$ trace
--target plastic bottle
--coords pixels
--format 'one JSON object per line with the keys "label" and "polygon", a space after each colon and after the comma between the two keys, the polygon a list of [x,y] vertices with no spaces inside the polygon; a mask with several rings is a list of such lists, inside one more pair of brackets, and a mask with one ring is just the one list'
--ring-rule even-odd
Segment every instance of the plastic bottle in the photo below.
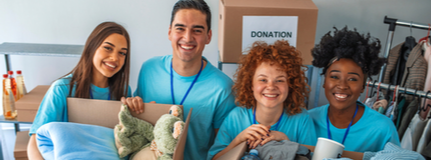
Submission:
{"label": "plastic bottle", "polygon": [[20,99],[17,97],[17,87],[15,79],[13,76],[13,71],[8,71],[10,82],[11,80],[11,89],[13,93],[15,100],[16,100]]}
{"label": "plastic bottle", "polygon": [[258,155],[258,151],[256,149],[252,149],[248,152],[250,153],[242,157],[242,160],[261,160]]}
{"label": "plastic bottle", "polygon": [[19,99],[23,97],[23,95],[27,94],[26,87],[25,88],[24,78],[23,78],[21,70],[17,70],[16,82],[17,84],[17,99]]}
{"label": "plastic bottle", "polygon": [[3,77],[4,77],[3,82],[3,112],[5,119],[15,119],[17,115],[17,113],[15,107],[15,101],[11,88],[11,82],[9,78],[8,79],[8,74],[4,74]]}

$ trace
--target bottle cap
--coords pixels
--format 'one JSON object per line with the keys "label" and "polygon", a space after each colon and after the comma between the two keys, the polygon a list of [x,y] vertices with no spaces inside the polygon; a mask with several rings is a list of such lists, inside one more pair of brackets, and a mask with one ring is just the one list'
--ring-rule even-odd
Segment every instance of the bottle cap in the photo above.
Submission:
{"label": "bottle cap", "polygon": [[23,72],[21,70],[17,70],[16,72],[17,74],[21,74]]}
{"label": "bottle cap", "polygon": [[13,71],[8,71],[9,76],[10,75],[13,75]]}
{"label": "bottle cap", "polygon": [[4,79],[5,78],[8,78],[8,74],[3,74]]}
{"label": "bottle cap", "polygon": [[256,149],[252,149],[248,152],[251,154],[255,154],[254,155],[258,156],[258,151]]}

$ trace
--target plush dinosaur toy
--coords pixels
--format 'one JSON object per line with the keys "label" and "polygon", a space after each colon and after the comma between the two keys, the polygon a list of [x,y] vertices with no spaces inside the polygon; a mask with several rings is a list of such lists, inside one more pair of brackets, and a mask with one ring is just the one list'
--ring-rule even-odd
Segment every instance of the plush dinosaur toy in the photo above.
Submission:
{"label": "plush dinosaur toy", "polygon": [[138,160],[148,159],[171,160],[174,152],[175,147],[182,132],[184,127],[184,122],[182,121],[183,115],[181,108],[175,105],[170,108],[169,114],[165,114],[161,116],[153,127],[150,123],[132,116],[129,111],[127,105],[123,105],[119,115],[120,124],[116,125],[114,131],[116,144],[120,158],[122,158],[132,153],[129,159]]}

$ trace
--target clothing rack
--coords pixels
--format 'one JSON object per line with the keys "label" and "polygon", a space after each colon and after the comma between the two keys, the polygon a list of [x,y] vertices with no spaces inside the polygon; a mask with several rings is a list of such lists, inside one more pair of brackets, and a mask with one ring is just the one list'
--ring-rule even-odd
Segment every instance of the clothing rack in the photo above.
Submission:
{"label": "clothing rack", "polygon": [[[418,23],[410,21],[405,21],[392,18],[387,18],[389,17],[385,16],[384,21],[385,24],[389,24],[389,29],[385,51],[385,57],[383,58],[387,58],[391,48],[394,32],[396,28],[396,26],[401,26],[419,29],[426,30],[430,30],[430,26],[427,24]],[[384,64],[381,69],[379,78],[378,82],[382,82],[383,81],[383,77],[386,64]]]}
{"label": "clothing rack", "polygon": [[[399,86],[397,87],[398,93],[403,93],[418,96],[425,97],[431,99],[431,92],[426,92],[418,90],[402,87]],[[376,87],[380,86],[380,90],[381,88],[394,91],[395,87],[396,87],[395,85],[391,85],[383,83],[379,83],[370,81],[366,83],[367,86],[372,87]]]}

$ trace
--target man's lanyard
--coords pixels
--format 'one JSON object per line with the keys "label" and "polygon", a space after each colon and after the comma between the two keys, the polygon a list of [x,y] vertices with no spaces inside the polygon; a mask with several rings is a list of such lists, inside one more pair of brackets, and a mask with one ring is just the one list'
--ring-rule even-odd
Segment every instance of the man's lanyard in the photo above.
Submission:
{"label": "man's lanyard", "polygon": [[[90,87],[89,91],[91,100],[92,98],[93,100],[93,97],[92,92]],[[111,100],[111,92],[109,90],[108,99],[109,100]]]}
{"label": "man's lanyard", "polygon": [[[190,91],[200,75],[201,72],[203,67],[203,63],[204,63],[202,59],[202,62],[201,67],[197,75],[188,89],[181,102],[179,105],[182,105],[184,101],[188,95]],[[172,64],[171,62],[170,75],[171,89],[172,103],[175,104],[174,92],[173,83],[173,69]]]}
{"label": "man's lanyard", "polygon": [[[276,128],[275,126],[277,132],[278,130],[279,132],[279,125],[281,120],[283,116],[284,111],[283,113],[282,111],[282,114],[281,114],[279,119],[277,123],[276,124]],[[253,124],[257,124],[256,119],[256,107],[253,113]]]}
{"label": "man's lanyard", "polygon": [[[357,113],[358,109],[359,108],[357,104],[356,103],[356,108],[355,113],[348,127],[349,128],[347,128],[342,141],[342,144],[344,144],[346,138],[349,132],[349,130],[352,124]],[[331,135],[329,124],[329,118],[327,113],[327,125],[328,137],[330,140],[331,138],[332,140]]]}

